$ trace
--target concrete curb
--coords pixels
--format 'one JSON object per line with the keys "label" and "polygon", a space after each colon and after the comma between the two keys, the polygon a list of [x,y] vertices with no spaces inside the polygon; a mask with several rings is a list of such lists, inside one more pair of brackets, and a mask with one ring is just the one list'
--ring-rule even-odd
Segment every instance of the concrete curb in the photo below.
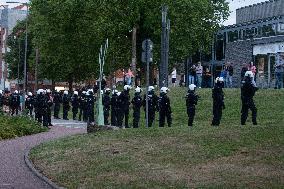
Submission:
{"label": "concrete curb", "polygon": [[62,187],[57,186],[57,185],[42,174],[37,170],[35,168],[34,164],[30,161],[29,157],[30,151],[32,149],[28,149],[25,153],[24,158],[25,163],[32,173],[34,174],[40,179],[49,185],[51,188],[56,189],[65,189]]}

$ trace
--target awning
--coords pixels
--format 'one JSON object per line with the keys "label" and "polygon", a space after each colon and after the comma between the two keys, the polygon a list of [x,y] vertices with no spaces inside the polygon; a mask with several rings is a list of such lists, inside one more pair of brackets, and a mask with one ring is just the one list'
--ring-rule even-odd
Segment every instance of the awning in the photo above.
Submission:
{"label": "awning", "polygon": [[253,46],[253,55],[258,55],[275,54],[280,52],[284,52],[284,42],[279,42],[281,43],[274,43],[258,45]]}

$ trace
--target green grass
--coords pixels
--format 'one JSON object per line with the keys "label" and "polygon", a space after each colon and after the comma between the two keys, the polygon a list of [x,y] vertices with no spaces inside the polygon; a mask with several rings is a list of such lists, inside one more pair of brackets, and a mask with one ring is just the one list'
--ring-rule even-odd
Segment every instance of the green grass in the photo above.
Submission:
{"label": "green grass", "polygon": [[28,117],[24,116],[11,117],[0,114],[0,140],[9,139],[17,137],[20,137],[28,135],[36,134],[38,133],[47,131],[48,129],[41,126],[36,122]]}
{"label": "green grass", "polygon": [[187,118],[184,97],[186,93],[185,89],[176,88],[171,90],[170,94],[173,111],[173,128],[157,128],[157,120],[155,128],[146,129],[144,126],[138,129],[128,129],[111,132],[105,132],[94,134],[74,136],[44,144],[32,150],[31,157],[35,164],[41,171],[55,182],[67,188],[284,188],[284,182],[284,94],[284,90],[261,90],[257,92],[255,100],[258,110],[258,120],[259,126],[254,127],[249,119],[246,127],[240,127],[240,91],[236,89],[225,90],[226,105],[220,127],[210,127],[212,103],[210,90],[202,89],[197,92],[201,97],[197,108],[194,128],[187,128]]}

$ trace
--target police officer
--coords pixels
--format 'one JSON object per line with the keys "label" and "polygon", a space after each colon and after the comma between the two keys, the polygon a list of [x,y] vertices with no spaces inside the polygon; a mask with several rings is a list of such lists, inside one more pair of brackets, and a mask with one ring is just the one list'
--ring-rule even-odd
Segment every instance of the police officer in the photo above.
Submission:
{"label": "police officer", "polygon": [[94,110],[95,100],[94,96],[93,89],[89,89],[87,92],[87,102],[86,106],[87,116],[87,121],[90,123],[94,122]]}
{"label": "police officer", "polygon": [[63,119],[65,120],[69,120],[68,117],[68,112],[70,108],[70,106],[69,102],[70,102],[68,95],[68,91],[64,91],[63,98],[62,97],[63,109]]}
{"label": "police officer", "polygon": [[248,115],[249,108],[252,112],[252,121],[253,125],[257,125],[257,109],[254,102],[253,98],[255,94],[255,93],[258,89],[255,83],[254,79],[254,75],[251,71],[247,71],[245,74],[245,77],[243,82],[242,80],[241,95],[242,104],[241,117],[241,125],[245,125]]}
{"label": "police officer", "polygon": [[219,126],[221,118],[222,118],[222,110],[225,109],[224,99],[224,95],[223,91],[224,81],[223,77],[217,77],[215,81],[215,85],[213,89],[212,89],[213,107],[213,115],[212,126]]}
{"label": "police officer", "polygon": [[160,91],[159,104],[158,102],[159,114],[159,127],[164,127],[165,123],[165,118],[167,118],[168,127],[171,127],[172,121],[171,113],[172,113],[170,104],[170,100],[167,94],[169,90],[167,87],[162,87]]}
{"label": "police officer", "polygon": [[81,121],[82,120],[82,116],[83,116],[83,120],[85,123],[87,119],[86,116],[87,118],[86,113],[86,91],[82,91],[82,92],[79,98],[79,119],[77,120]]}
{"label": "police officer", "polygon": [[30,117],[34,116],[31,114],[33,114],[34,104],[34,98],[32,93],[30,92],[28,92],[28,96],[26,97],[25,108],[26,109],[30,112],[29,113]]}
{"label": "police officer", "polygon": [[128,123],[129,117],[129,113],[130,97],[129,92],[132,87],[128,85],[126,85],[125,84],[124,89],[119,96],[120,104],[119,104],[121,109],[123,113],[123,117],[125,120],[125,128],[130,128]]}
{"label": "police officer", "polygon": [[155,114],[157,110],[158,112],[158,99],[159,99],[157,95],[156,95],[154,90],[156,89],[152,86],[149,86],[148,90],[148,94],[144,96],[143,103],[144,108],[145,112],[145,116],[146,114],[146,98],[148,98],[148,127],[151,127],[155,119]]}
{"label": "police officer", "polygon": [[36,103],[35,101],[36,112],[36,116],[39,123],[43,124],[43,126],[48,127],[48,120],[46,114],[47,116],[48,102],[48,98],[44,95],[45,91],[43,89],[39,89],[37,92]]}
{"label": "police officer", "polygon": [[124,109],[123,104],[124,106],[123,98],[120,98],[120,97],[122,93],[123,92],[118,92],[117,95],[116,113],[117,122],[117,126],[120,128],[124,127],[123,126],[123,119],[125,115]]}
{"label": "police officer", "polygon": [[12,117],[16,112],[16,115],[18,115],[18,112],[20,104],[20,97],[17,90],[11,95],[10,102],[10,107],[12,111],[11,113]]}
{"label": "police officer", "polygon": [[108,122],[109,117],[109,113],[111,104],[111,96],[110,98],[111,89],[107,88],[105,90],[105,94],[104,94],[102,102],[104,107],[104,123],[105,125],[109,125],[109,120]]}
{"label": "police officer", "polygon": [[140,110],[143,104],[143,100],[141,96],[140,97],[142,90],[140,87],[137,87],[135,90],[135,95],[131,102],[133,105],[133,128],[137,128],[139,127],[140,115]]}
{"label": "police officer", "polygon": [[60,109],[60,105],[62,101],[62,98],[59,92],[60,91],[55,90],[53,98],[54,106],[54,118],[56,119],[60,119],[59,115]]}
{"label": "police officer", "polygon": [[79,102],[78,91],[74,91],[74,93],[71,99],[72,108],[73,116],[73,120],[76,120],[77,115],[79,107]]}
{"label": "police officer", "polygon": [[117,126],[117,115],[118,111],[117,113],[118,109],[118,90],[113,90],[111,100],[111,125],[113,126]]}
{"label": "police officer", "polygon": [[49,89],[46,90],[46,95],[45,95],[48,107],[47,105],[47,115],[46,115],[48,126],[53,126],[51,122],[51,109],[53,105],[53,98],[51,92],[51,90]]}
{"label": "police officer", "polygon": [[188,118],[188,126],[193,126],[193,122],[195,115],[195,106],[197,105],[198,99],[198,95],[195,94],[195,91],[196,85],[192,84],[188,86],[190,87],[189,88],[188,93],[186,97],[186,102]]}

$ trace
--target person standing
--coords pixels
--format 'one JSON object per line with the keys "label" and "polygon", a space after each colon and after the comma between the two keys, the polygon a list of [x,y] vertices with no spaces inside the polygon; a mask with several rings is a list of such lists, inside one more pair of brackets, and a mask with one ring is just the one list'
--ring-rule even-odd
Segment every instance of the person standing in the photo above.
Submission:
{"label": "person standing", "polygon": [[86,105],[86,91],[82,91],[82,92],[79,98],[79,116],[78,120],[81,121],[82,119],[82,115],[83,117],[83,121],[86,122],[86,115],[85,115],[86,113],[85,109]]}
{"label": "person standing", "polygon": [[203,67],[201,63],[202,62],[198,62],[198,64],[196,68],[196,73],[197,87],[200,88],[202,87],[202,83],[203,71]]}
{"label": "person standing", "polygon": [[140,110],[143,104],[143,100],[141,96],[140,95],[142,91],[143,90],[139,87],[138,86],[135,90],[135,95],[131,102],[133,105],[133,128],[137,128],[139,127],[140,115]]}
{"label": "person standing", "polygon": [[275,89],[279,89],[283,88],[283,83],[284,63],[281,63],[279,60],[279,62],[275,64],[274,68],[275,74]]}
{"label": "person standing", "polygon": [[211,88],[211,83],[212,75],[208,67],[206,67],[204,74],[204,80],[205,88]]}
{"label": "person standing", "polygon": [[254,75],[252,71],[247,71],[245,74],[245,78],[243,82],[242,81],[241,94],[242,105],[241,116],[241,125],[245,125],[248,115],[248,110],[250,109],[252,112],[252,121],[253,125],[257,125],[257,109],[254,102],[253,98],[255,94],[255,93],[258,89],[255,84],[254,79]]}
{"label": "person standing", "polygon": [[30,92],[29,91],[25,101],[25,109],[26,109],[30,112],[28,112],[31,118],[32,117],[33,117],[32,113],[33,114],[34,105],[34,101],[33,94]]}
{"label": "person standing", "polygon": [[188,126],[191,127],[193,126],[193,122],[195,115],[195,106],[197,105],[198,99],[198,95],[195,94],[195,91],[196,85],[192,84],[188,86],[190,87],[189,88],[188,93],[186,97],[186,102],[188,118]]}
{"label": "person standing", "polygon": [[87,121],[90,123],[94,122],[95,118],[94,117],[94,110],[95,100],[94,96],[93,89],[89,89],[87,92],[87,101],[86,105],[87,117]]}
{"label": "person standing", "polygon": [[103,97],[102,104],[103,104],[104,118],[104,123],[105,125],[109,125],[109,115],[111,103],[111,96],[110,98],[111,89],[107,88],[105,91],[105,93]]}
{"label": "person standing", "polygon": [[233,87],[233,72],[234,74],[233,70],[234,71],[233,67],[230,62],[228,62],[226,68],[227,73],[226,82],[226,87],[231,88]]}
{"label": "person standing", "polygon": [[172,84],[174,88],[176,86],[177,72],[177,71],[175,67],[174,67],[172,72],[171,74]]}
{"label": "person standing", "polygon": [[196,71],[196,67],[197,66],[193,65],[192,66],[189,70],[189,84],[195,84]]}
{"label": "person standing", "polygon": [[171,127],[172,121],[171,113],[172,113],[170,104],[170,100],[167,94],[169,90],[167,87],[162,87],[160,91],[160,97],[158,102],[159,116],[159,127],[164,127],[165,123],[165,118],[167,118],[167,121],[168,127]]}
{"label": "person standing", "polygon": [[54,104],[54,119],[60,119],[59,115],[60,109],[60,105],[62,101],[62,98],[59,92],[60,91],[55,90],[54,93],[54,98],[53,96]]}
{"label": "person standing", "polygon": [[18,115],[18,113],[20,105],[20,97],[17,90],[11,95],[10,106],[12,111],[11,113],[12,117],[14,114]]}
{"label": "person standing", "polygon": [[136,87],[140,87],[141,85],[141,72],[140,68],[137,68],[135,79],[135,85]]}
{"label": "person standing", "polygon": [[245,76],[246,71],[248,71],[248,65],[245,63],[244,62],[241,70],[241,80],[243,80]]}
{"label": "person standing", "polygon": [[63,98],[62,97],[63,107],[63,119],[65,120],[69,120],[68,118],[68,114],[70,107],[69,101],[70,102],[68,95],[68,91],[64,91]]}
{"label": "person standing", "polygon": [[225,109],[224,98],[223,88],[224,84],[224,79],[221,77],[217,77],[215,81],[215,85],[213,89],[212,89],[213,107],[213,115],[212,126],[218,126],[220,125],[220,121],[222,117],[222,110]]}
{"label": "person standing", "polygon": [[153,86],[149,86],[148,90],[148,94],[145,94],[143,101],[144,111],[145,111],[145,115],[147,114],[146,109],[146,98],[148,98],[148,127],[152,127],[152,125],[155,119],[155,115],[157,110],[158,110],[158,101],[159,97],[155,94],[155,88]]}
{"label": "person standing", "polygon": [[42,124],[44,125],[42,126],[48,127],[47,113],[48,103],[46,96],[44,95],[44,91],[43,89],[39,89],[37,92],[36,102],[35,105],[36,113],[36,117],[39,123]]}
{"label": "person standing", "polygon": [[[118,98],[120,103],[119,104],[119,105],[123,112],[123,116],[125,123],[125,128],[130,128],[128,123],[129,117],[129,113],[130,97],[129,92],[131,88],[131,86],[130,85],[126,85],[125,84],[124,89],[121,93]],[[117,126],[122,126],[121,124]]]}
{"label": "person standing", "polygon": [[117,126],[117,118],[118,110],[117,112],[118,108],[118,90],[113,90],[113,91],[111,99],[111,125],[113,126]]}
{"label": "person standing", "polygon": [[79,100],[78,91],[74,91],[74,93],[71,99],[72,110],[73,116],[73,120],[76,120],[77,118],[78,111],[79,107]]}

